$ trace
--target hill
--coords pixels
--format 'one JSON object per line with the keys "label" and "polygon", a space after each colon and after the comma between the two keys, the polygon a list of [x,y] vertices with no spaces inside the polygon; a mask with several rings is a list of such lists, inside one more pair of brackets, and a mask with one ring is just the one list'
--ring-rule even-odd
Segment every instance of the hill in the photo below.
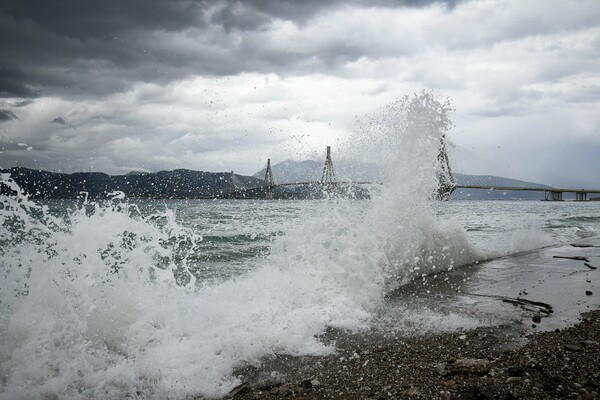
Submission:
{"label": "hill", "polygon": [[[544,192],[507,190],[469,189],[457,188],[451,196],[451,199],[463,200],[467,199],[474,200],[544,200]],[[521,188],[526,187],[530,188],[551,189],[550,186],[524,181],[507,178],[488,175],[469,175],[456,173],[455,177],[459,186],[484,186],[510,188]]]}
{"label": "hill", "polygon": [[[229,192],[230,173],[197,171],[182,169],[152,173],[138,173],[123,175],[109,175],[97,172],[66,174],[16,167],[8,169],[1,169],[0,173],[9,173],[11,177],[21,188],[25,193],[34,198],[76,198],[81,197],[83,192],[87,193],[90,198],[107,198],[109,193],[116,191],[123,191],[127,197],[134,198],[212,198],[220,196]],[[253,177],[234,174],[236,189],[250,188],[262,185],[262,181]],[[9,191],[4,185],[0,185],[0,194]]]}

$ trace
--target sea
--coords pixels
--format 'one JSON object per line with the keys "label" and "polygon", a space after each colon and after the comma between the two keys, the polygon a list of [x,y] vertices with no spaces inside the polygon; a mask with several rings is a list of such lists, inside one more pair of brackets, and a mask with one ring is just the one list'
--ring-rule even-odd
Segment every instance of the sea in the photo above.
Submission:
{"label": "sea", "polygon": [[[386,142],[390,153],[380,158],[390,166],[384,185],[375,189],[370,200],[335,198],[324,200],[153,200],[127,199],[122,193],[112,193],[109,200],[73,199],[32,200],[5,173],[0,180],[16,194],[0,196],[0,399],[156,399],[221,398],[242,381],[237,371],[278,355],[326,355],[335,353],[335,343],[322,342],[321,334],[331,328],[359,334],[387,326],[379,319],[397,288],[427,276],[434,276],[492,259],[600,235],[600,202],[484,201],[434,201],[429,198],[436,186],[435,172],[440,136],[446,129],[446,109],[430,98],[402,101],[371,120],[360,131],[365,144]],[[442,312],[429,317],[437,330],[458,330],[484,323],[452,312]],[[393,328],[410,336],[430,329],[415,330],[410,318],[421,318],[415,310]]]}

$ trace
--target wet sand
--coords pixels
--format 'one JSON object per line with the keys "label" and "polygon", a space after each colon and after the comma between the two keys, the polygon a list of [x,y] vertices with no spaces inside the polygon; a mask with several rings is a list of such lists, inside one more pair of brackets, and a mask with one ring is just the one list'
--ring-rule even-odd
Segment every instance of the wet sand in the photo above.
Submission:
{"label": "wet sand", "polygon": [[[555,399],[569,398],[594,399],[600,397],[600,292],[595,292],[600,276],[600,238],[593,238],[569,245],[554,247],[502,258],[414,281],[388,296],[385,307],[373,321],[373,328],[370,332],[352,333],[330,330],[320,338],[337,349],[334,355],[323,357],[302,357],[280,356],[267,360],[258,368],[249,367],[237,373],[244,383],[230,393],[230,397],[237,399],[285,398],[334,399]],[[460,321],[474,321],[477,326],[460,327]],[[414,324],[415,315],[427,315]],[[411,329],[406,328],[407,321],[414,321]]]}

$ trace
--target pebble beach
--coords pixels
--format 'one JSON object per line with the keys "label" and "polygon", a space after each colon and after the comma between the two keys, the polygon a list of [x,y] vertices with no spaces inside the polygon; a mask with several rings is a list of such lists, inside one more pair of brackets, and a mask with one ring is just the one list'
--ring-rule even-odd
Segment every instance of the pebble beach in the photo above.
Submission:
{"label": "pebble beach", "polygon": [[463,333],[443,334],[386,343],[368,350],[358,351],[350,344],[339,349],[335,356],[304,358],[282,357],[276,361],[279,366],[286,365],[287,371],[280,376],[268,372],[268,368],[263,368],[248,381],[234,389],[228,396],[237,400],[283,398],[330,399],[591,399],[600,398],[600,310],[582,314],[580,323],[565,329],[531,334],[518,333],[501,327],[478,329]]}

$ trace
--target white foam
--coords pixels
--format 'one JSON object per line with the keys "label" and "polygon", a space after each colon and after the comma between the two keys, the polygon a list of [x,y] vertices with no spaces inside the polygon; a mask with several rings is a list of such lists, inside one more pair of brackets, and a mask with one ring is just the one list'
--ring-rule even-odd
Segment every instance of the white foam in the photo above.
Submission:
{"label": "white foam", "polygon": [[[373,142],[386,141],[388,150],[379,158],[389,169],[380,195],[363,210],[344,200],[320,202],[318,212],[275,239],[268,255],[259,261],[259,267],[245,275],[217,284],[194,285],[194,279],[184,285],[173,276],[190,277],[186,262],[186,252],[195,247],[183,244],[202,240],[200,235],[178,225],[172,209],[144,218],[116,194],[114,200],[104,205],[90,204],[72,212],[65,222],[54,218],[21,195],[3,199],[2,237],[11,244],[2,248],[5,278],[1,290],[2,308],[0,371],[4,377],[2,399],[55,397],[66,398],[184,398],[194,396],[221,397],[240,381],[233,375],[236,368],[249,364],[255,365],[272,354],[325,354],[334,351],[316,338],[327,326],[356,330],[365,329],[387,292],[412,277],[470,262],[479,256],[468,244],[464,230],[454,223],[438,223],[426,199],[435,188],[435,168],[440,135],[448,128],[447,110],[429,94],[423,93],[385,110],[359,133]],[[25,221],[19,229],[7,225],[7,218]]]}
{"label": "white foam", "polygon": [[420,305],[417,309],[408,307],[400,307],[394,310],[390,316],[385,316],[379,322],[383,328],[385,333],[389,332],[397,334],[401,336],[418,336],[430,333],[453,332],[462,331],[472,329],[486,325],[485,321],[457,312],[449,312],[445,313],[436,311]]}
{"label": "white foam", "polygon": [[513,232],[511,237],[510,252],[512,254],[541,248],[557,244],[558,240],[540,229],[530,228],[528,229],[521,229]]}

